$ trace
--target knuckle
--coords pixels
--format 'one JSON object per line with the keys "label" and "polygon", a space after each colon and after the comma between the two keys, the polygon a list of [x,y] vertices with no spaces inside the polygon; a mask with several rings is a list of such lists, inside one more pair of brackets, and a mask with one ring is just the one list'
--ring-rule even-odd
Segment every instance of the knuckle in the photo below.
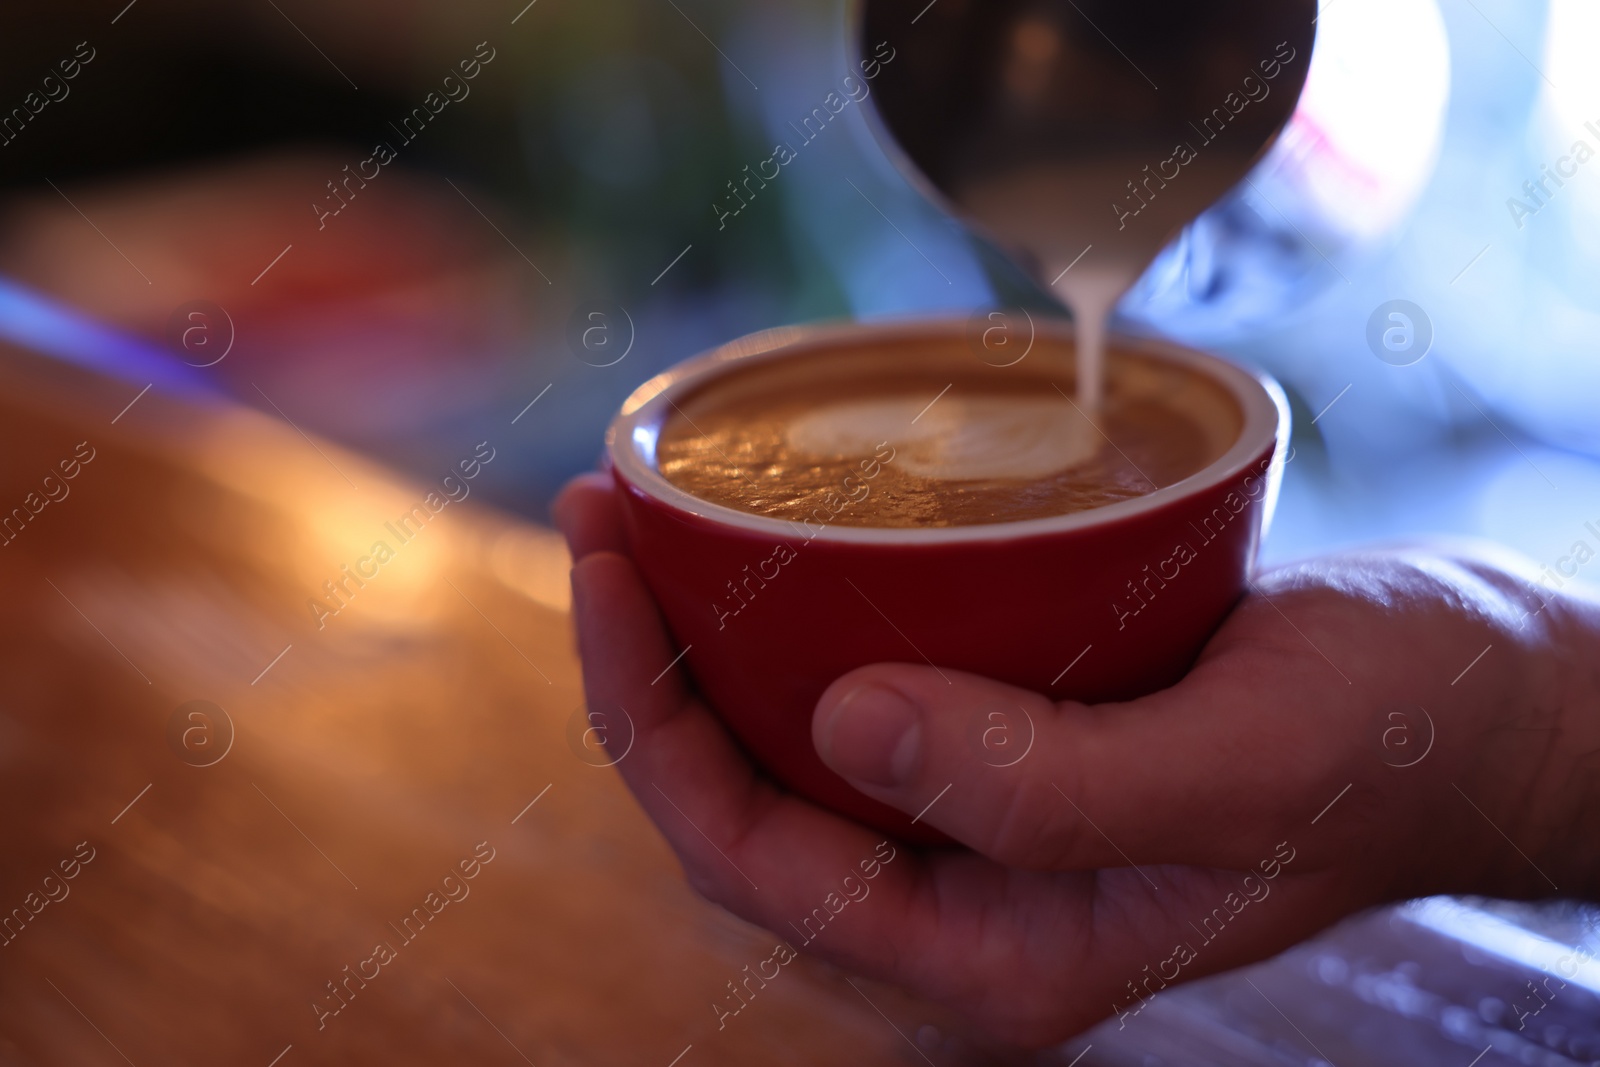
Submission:
{"label": "knuckle", "polygon": [[731,898],[725,880],[711,874],[708,870],[691,859],[685,857],[682,862],[685,875],[690,887],[701,897],[707,901],[720,907],[728,908]]}
{"label": "knuckle", "polygon": [[679,851],[679,859],[686,881],[697,894],[713,903],[717,903],[718,882],[703,866],[696,862],[694,857]]}
{"label": "knuckle", "polygon": [[1007,865],[1022,868],[1044,868],[1054,866],[1075,851],[1079,833],[1073,823],[1063,817],[1061,809],[1067,807],[1050,783],[1031,776],[1024,776],[1006,790],[1003,803],[997,808],[985,852],[992,858]]}

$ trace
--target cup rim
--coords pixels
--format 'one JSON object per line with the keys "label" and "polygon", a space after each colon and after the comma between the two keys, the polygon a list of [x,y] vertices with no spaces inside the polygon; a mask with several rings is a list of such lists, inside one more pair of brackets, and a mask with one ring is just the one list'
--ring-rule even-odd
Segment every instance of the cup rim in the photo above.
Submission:
{"label": "cup rim", "polygon": [[[671,483],[641,455],[641,436],[651,449],[676,397],[726,372],[730,366],[785,358],[848,341],[906,340],[928,335],[961,336],[968,320],[946,317],[869,323],[847,322],[781,327],[747,335],[684,361],[645,381],[628,397],[606,431],[606,450],[612,468],[632,487],[671,509],[713,523],[781,540],[799,536],[807,541],[858,544],[926,545],[1013,540],[1117,524],[1234,481],[1252,467],[1267,448],[1274,467],[1281,466],[1289,437],[1290,408],[1281,387],[1269,376],[1204,352],[1158,338],[1111,332],[1108,344],[1189,368],[1225,388],[1238,404],[1243,417],[1239,435],[1223,455],[1192,476],[1143,496],[1068,514],[1004,522],[944,527],[803,526],[792,520],[762,516],[696,497]],[[1037,335],[1067,342],[1075,337],[1071,322],[1033,319]],[[1277,479],[1268,478],[1267,515],[1271,514]]]}

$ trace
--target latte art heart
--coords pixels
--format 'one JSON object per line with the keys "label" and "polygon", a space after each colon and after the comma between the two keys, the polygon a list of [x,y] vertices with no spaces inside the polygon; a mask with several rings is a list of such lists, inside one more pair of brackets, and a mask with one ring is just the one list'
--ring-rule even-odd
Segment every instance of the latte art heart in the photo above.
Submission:
{"label": "latte art heart", "polygon": [[870,455],[880,442],[889,442],[896,451],[895,463],[907,473],[938,481],[1036,480],[1082,465],[1093,458],[1103,441],[1093,424],[1063,399],[1046,398],[952,397],[939,398],[930,408],[922,398],[883,398],[833,403],[799,416],[785,428],[788,444],[797,454],[828,458]]}

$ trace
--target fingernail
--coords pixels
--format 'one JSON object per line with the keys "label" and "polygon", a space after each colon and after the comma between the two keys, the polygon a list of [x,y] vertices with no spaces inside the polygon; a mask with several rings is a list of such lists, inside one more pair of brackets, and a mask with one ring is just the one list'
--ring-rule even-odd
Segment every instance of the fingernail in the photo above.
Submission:
{"label": "fingernail", "polygon": [[920,753],[921,717],[918,707],[896,690],[869,682],[849,692],[834,706],[824,731],[819,753],[828,765],[844,778],[880,786],[900,786],[912,780]]}

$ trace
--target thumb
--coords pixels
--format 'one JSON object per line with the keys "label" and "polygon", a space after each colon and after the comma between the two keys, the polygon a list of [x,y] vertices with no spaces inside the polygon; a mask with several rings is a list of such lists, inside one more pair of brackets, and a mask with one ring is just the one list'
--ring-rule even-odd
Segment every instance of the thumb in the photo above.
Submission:
{"label": "thumb", "polygon": [[1058,706],[1039,694],[977,676],[904,664],[879,664],[853,671],[837,680],[821,697],[812,721],[813,742],[823,762],[865,794],[898,808],[1004,865],[1023,868],[1093,869],[1150,863],[1251,864],[1260,839],[1243,817],[1268,832],[1258,794],[1246,780],[1250,767],[1227,766],[1238,749],[1217,738],[1226,733],[1200,700],[1175,698],[1178,689],[1133,703],[1090,706],[1068,702]]}

